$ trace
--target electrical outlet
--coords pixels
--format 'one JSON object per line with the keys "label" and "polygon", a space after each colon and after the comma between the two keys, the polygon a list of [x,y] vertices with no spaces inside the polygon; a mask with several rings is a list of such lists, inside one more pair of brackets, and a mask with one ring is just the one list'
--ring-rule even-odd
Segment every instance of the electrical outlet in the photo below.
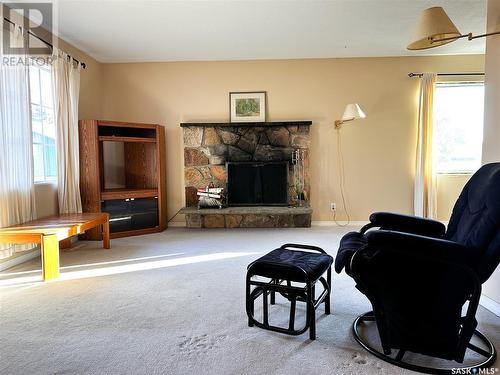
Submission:
{"label": "electrical outlet", "polygon": [[331,207],[330,205],[331,211],[336,211],[336,203],[331,203]]}

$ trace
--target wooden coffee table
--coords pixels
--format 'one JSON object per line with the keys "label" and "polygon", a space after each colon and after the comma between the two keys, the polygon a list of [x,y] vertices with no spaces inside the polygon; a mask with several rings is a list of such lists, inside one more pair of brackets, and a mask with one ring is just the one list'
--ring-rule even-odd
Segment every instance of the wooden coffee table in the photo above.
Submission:
{"label": "wooden coffee table", "polygon": [[70,237],[81,234],[90,229],[102,225],[103,239],[103,246],[106,250],[110,248],[109,224],[109,215],[106,213],[82,213],[80,214],[65,214],[32,221],[0,229],[0,243],[7,243],[22,244],[37,243],[41,244],[41,253],[43,280],[46,281],[57,279],[59,275],[59,252],[60,242],[62,247],[68,244]]}

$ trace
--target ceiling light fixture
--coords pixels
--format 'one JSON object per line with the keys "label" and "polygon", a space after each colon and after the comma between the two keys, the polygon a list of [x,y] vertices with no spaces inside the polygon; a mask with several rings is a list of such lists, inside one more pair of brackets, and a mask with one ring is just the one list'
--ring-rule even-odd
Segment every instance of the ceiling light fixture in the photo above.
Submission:
{"label": "ceiling light fixture", "polygon": [[492,32],[475,36],[471,33],[465,34],[461,34],[457,28],[448,16],[442,7],[433,7],[424,10],[420,15],[410,43],[407,47],[408,50],[422,50],[437,47],[465,37],[469,40],[500,34],[500,31]]}

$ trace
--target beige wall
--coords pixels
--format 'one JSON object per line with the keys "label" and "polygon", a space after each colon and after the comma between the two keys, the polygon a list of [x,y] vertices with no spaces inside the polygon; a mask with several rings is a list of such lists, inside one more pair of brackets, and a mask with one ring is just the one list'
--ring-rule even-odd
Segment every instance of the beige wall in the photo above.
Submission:
{"label": "beige wall", "polygon": [[[485,120],[483,147],[483,161],[486,162],[500,161],[500,70],[500,35],[487,37],[485,65]],[[496,0],[489,0],[488,5],[488,18],[487,31],[491,32],[500,30],[500,1]]]}
{"label": "beige wall", "polygon": [[160,123],[165,125],[167,137],[168,214],[173,215],[183,204],[182,144],[180,122],[206,120],[221,121],[228,120],[228,92],[233,91],[252,91],[265,90],[268,94],[268,120],[309,119],[314,121],[312,128],[312,205],[314,209],[314,220],[332,220],[329,202],[341,203],[339,194],[336,140],[337,135],[332,123],[341,116],[346,103],[359,102],[368,115],[367,119],[346,124],[341,131],[346,174],[346,185],[349,210],[354,221],[364,221],[374,210],[387,210],[412,213],[412,205],[417,106],[418,80],[406,77],[409,71],[479,71],[483,70],[484,56],[480,55],[462,56],[332,59],[258,61],[103,64],[102,117],[106,119]]}
{"label": "beige wall", "polygon": [[[487,38],[486,52],[485,83],[485,121],[483,151],[483,161],[486,162],[500,161],[500,58],[500,35]],[[500,1],[496,0],[488,0],[488,20],[487,31],[491,32],[500,30]],[[483,293],[490,298],[500,304],[500,269],[497,270],[483,287]]]}

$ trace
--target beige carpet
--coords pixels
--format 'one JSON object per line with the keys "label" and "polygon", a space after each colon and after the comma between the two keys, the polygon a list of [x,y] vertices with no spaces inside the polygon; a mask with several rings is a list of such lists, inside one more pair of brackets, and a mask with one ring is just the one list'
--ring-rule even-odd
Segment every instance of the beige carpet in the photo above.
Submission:
{"label": "beige carpet", "polygon": [[[100,243],[84,242],[61,254],[62,269],[61,282],[40,283],[39,261],[32,261],[3,272],[0,277],[1,292],[0,333],[0,374],[401,374],[412,373],[381,361],[362,350],[351,337],[351,324],[356,316],[370,309],[367,299],[354,288],[353,281],[348,276],[333,274],[332,315],[324,316],[322,307],[318,310],[317,340],[311,342],[306,334],[294,337],[248,327],[244,307],[244,284],[246,265],[262,254],[286,242],[295,242],[319,245],[334,255],[344,229],[328,227],[316,227],[311,229],[195,230],[176,228],[154,235],[112,240],[112,250],[101,250]],[[478,313],[481,328],[500,349],[500,319],[481,307]],[[275,312],[284,311],[284,302],[280,300]]]}

